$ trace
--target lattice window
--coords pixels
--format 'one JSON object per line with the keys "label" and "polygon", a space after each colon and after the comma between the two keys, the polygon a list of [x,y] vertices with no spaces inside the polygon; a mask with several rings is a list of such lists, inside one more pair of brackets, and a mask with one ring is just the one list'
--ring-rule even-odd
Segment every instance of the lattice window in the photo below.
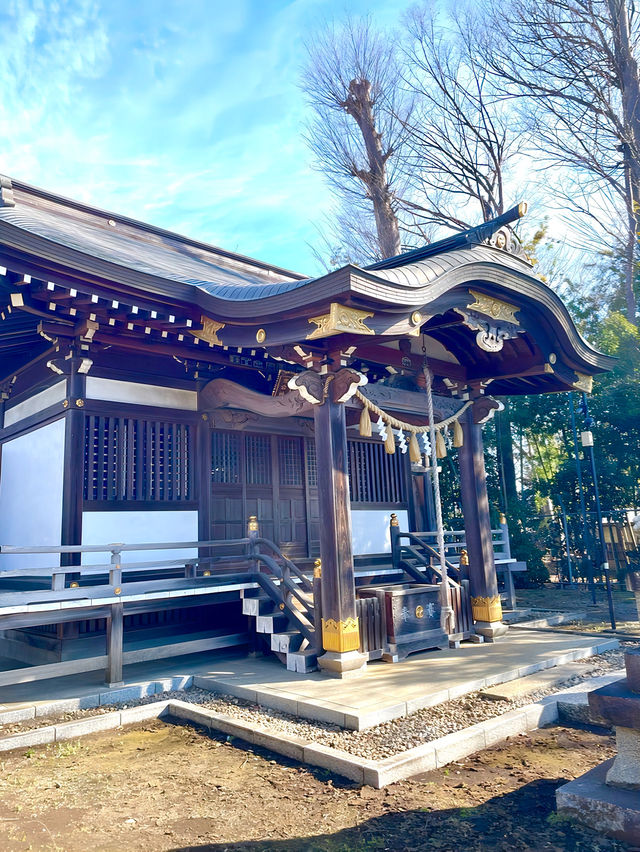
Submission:
{"label": "lattice window", "polygon": [[87,416],[85,422],[84,477],[84,499],[88,501],[151,501],[158,502],[192,500],[192,475],[193,435],[191,425],[118,417]]}
{"label": "lattice window", "polygon": [[280,485],[292,487],[303,487],[303,477],[302,448],[300,439],[294,438],[282,437],[278,439],[278,450],[280,481]]}
{"label": "lattice window", "polygon": [[305,458],[307,482],[309,487],[317,487],[318,482],[317,461],[315,442],[309,439],[305,439]]}
{"label": "lattice window", "polygon": [[247,483],[253,485],[270,485],[272,480],[271,437],[267,435],[259,435],[247,434],[245,438],[247,478]]}
{"label": "lattice window", "polygon": [[393,504],[406,502],[406,480],[403,454],[386,454],[382,442],[348,440],[350,496],[352,502]]}
{"label": "lattice window", "polygon": [[212,432],[212,483],[236,484],[241,482],[241,446],[240,441],[241,437],[238,433]]}

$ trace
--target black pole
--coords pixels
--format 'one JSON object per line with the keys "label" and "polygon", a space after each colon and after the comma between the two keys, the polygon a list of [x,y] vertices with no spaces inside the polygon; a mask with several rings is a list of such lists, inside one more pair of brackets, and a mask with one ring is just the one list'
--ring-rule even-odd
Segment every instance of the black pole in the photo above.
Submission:
{"label": "black pole", "polygon": [[592,604],[596,606],[596,589],[594,580],[593,563],[589,555],[590,547],[590,540],[583,482],[579,453],[578,437],[576,424],[575,411],[573,392],[569,392],[569,397],[570,403],[571,425],[574,443],[574,452],[576,468],[582,525],[583,565],[587,570],[587,577],[592,598]]}
{"label": "black pole", "polygon": [[[582,392],[582,408],[586,430],[583,434],[583,444],[588,451],[593,481],[595,504],[601,553],[601,563],[605,579],[605,584],[607,596],[611,627],[612,630],[616,631],[616,623],[611,589],[609,565],[607,559],[606,543],[605,539],[598,484],[597,474],[593,444],[593,437],[591,431],[595,421],[589,414],[586,393]],[[586,445],[584,438],[588,436]]]}

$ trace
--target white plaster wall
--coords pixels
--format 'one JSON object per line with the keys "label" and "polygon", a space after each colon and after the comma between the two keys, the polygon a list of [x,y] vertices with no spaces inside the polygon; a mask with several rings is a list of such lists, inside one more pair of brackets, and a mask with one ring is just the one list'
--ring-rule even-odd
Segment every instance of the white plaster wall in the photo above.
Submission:
{"label": "white plaster wall", "polygon": [[394,510],[398,518],[401,531],[408,531],[408,514],[406,510],[390,509],[359,509],[352,507],[351,516],[353,551],[354,555],[390,553],[391,549],[390,538],[390,515]]}
{"label": "white plaster wall", "polygon": [[197,410],[197,393],[193,391],[164,387],[153,385],[87,376],[86,381],[86,398],[101,400],[162,407],[184,410]]}
{"label": "white plaster wall", "polygon": [[[61,539],[65,421],[61,419],[5,443],[2,448],[0,480],[0,545],[60,545]],[[10,568],[47,567],[59,564],[58,555],[0,555],[0,568]]]}
{"label": "white plaster wall", "polygon": [[[192,511],[155,510],[157,511],[83,512],[83,545],[93,544],[124,543],[129,544],[198,541],[198,511]],[[123,563],[142,561],[180,559],[197,556],[197,549],[181,550],[133,551],[123,554]],[[110,553],[88,553],[83,555],[83,561],[87,564],[104,564],[109,561]]]}
{"label": "white plaster wall", "polygon": [[31,415],[43,410],[58,402],[62,402],[66,396],[66,379],[61,381],[10,408],[5,411],[4,424],[6,428]]}

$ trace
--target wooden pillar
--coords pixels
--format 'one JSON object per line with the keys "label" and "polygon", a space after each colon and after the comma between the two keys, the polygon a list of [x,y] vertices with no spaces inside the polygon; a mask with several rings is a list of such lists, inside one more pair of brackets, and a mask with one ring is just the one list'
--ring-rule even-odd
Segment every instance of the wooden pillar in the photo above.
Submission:
{"label": "wooden pillar", "polygon": [[[67,377],[67,397],[68,405],[65,414],[65,429],[61,539],[61,545],[82,545],[82,522],[84,463],[85,421],[84,407],[85,397],[85,375],[77,372],[79,358],[73,358],[68,361],[70,371]],[[81,564],[81,554],[61,554],[61,565],[67,566]],[[67,580],[75,580],[80,575],[68,575]]]}
{"label": "wooden pillar", "polygon": [[469,565],[469,574],[472,610],[477,632],[490,639],[506,632],[507,627],[502,624],[502,610],[499,596],[492,541],[481,426],[474,422],[473,407],[469,407],[462,417],[464,444],[459,450],[460,483]]}
{"label": "wooden pillar", "polygon": [[318,493],[321,510],[320,535],[320,547],[322,563],[322,640],[325,653],[319,657],[319,666],[329,674],[339,677],[353,676],[364,671],[367,659],[358,651],[360,644],[358,620],[356,614],[355,581],[352,548],[345,409],[344,404],[333,399],[333,395],[330,391],[323,403],[314,407],[318,479]]}

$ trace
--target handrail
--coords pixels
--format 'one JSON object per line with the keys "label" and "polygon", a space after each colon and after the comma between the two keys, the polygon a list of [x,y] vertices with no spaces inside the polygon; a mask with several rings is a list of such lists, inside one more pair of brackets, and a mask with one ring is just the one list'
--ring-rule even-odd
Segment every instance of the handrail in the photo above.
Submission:
{"label": "handrail", "polygon": [[[313,605],[303,597],[296,585],[285,573],[269,555],[256,553],[253,557],[258,561],[264,562],[270,569],[280,580],[282,585],[312,614],[313,612]],[[286,601],[283,596],[284,603]]]}
{"label": "handrail", "polygon": [[282,559],[285,564],[298,578],[307,591],[313,592],[313,583],[289,558],[285,556],[277,545],[270,540],[260,537],[255,539],[255,544],[263,544],[270,548],[276,555]]}
{"label": "handrail", "polygon": [[0,545],[0,554],[27,554],[56,553],[61,554],[78,553],[125,552],[144,550],[193,549],[246,545],[250,542],[249,538],[205,541],[130,544],[118,543],[110,543],[103,545],[73,545],[51,546],[26,546]]}
{"label": "handrail", "polygon": [[[410,541],[414,541],[420,547],[424,548],[432,556],[438,560],[440,557],[439,553],[430,545],[422,539],[417,534],[409,532],[400,532],[397,536],[398,540],[402,538],[406,538]],[[454,571],[458,576],[461,572],[458,566],[446,559],[445,562],[447,569]],[[412,546],[400,545],[402,550],[410,550],[416,557],[423,558]],[[424,563],[429,565],[431,568],[435,567],[428,563]]]}

